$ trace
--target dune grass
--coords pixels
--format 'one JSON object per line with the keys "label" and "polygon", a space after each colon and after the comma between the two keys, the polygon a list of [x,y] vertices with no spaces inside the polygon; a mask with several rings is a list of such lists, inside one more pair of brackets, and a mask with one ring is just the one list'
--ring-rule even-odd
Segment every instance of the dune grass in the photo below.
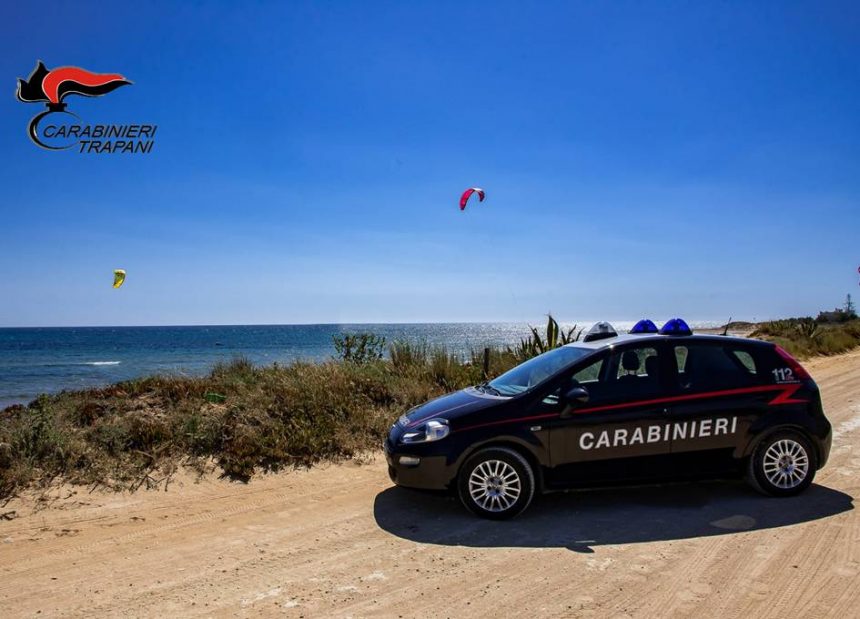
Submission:
{"label": "dune grass", "polygon": [[781,346],[800,360],[820,355],[831,355],[844,353],[860,345],[860,319],[837,323],[821,323],[810,317],[785,319],[759,323],[750,336],[771,341]]}
{"label": "dune grass", "polygon": [[[287,466],[305,466],[357,456],[380,445],[391,423],[406,410],[427,400],[483,380],[483,350],[464,360],[444,350],[420,344],[394,343],[389,360],[377,359],[359,363],[344,360],[258,367],[243,359],[216,366],[207,377],[157,376],[119,383],[110,387],[41,396],[27,406],[13,406],[0,413],[0,496],[8,496],[26,485],[58,477],[74,483],[98,484],[117,489],[133,488],[163,476],[180,463],[202,466],[212,462],[227,476],[246,480],[257,470],[275,470]],[[489,356],[492,376],[517,364],[513,353],[496,350]]]}

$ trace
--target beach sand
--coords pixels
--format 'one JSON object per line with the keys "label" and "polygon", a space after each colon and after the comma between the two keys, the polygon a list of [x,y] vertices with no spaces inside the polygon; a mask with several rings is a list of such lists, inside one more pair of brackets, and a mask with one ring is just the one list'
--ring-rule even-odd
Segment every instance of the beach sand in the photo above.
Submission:
{"label": "beach sand", "polygon": [[28,616],[117,616],[462,617],[466,616],[529,617],[795,617],[856,616],[860,605],[860,512],[852,508],[852,497],[860,492],[860,352],[805,363],[821,387],[825,408],[836,432],[830,461],[804,496],[780,500],[761,497],[741,483],[707,483],[557,494],[540,498],[519,520],[491,523],[471,517],[452,499],[391,488],[381,457],[366,464],[349,463],[259,477],[244,485],[210,477],[199,481],[180,473],[166,490],[119,494],[63,485],[8,501],[0,509],[0,612],[5,618]]}

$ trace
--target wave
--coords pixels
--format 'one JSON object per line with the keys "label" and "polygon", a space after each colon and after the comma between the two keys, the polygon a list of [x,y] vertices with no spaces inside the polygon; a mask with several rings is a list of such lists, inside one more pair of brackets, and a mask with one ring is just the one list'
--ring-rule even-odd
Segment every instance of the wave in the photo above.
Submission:
{"label": "wave", "polygon": [[92,367],[111,366],[117,366],[121,364],[121,361],[104,361],[74,362],[71,361],[67,362],[29,363],[8,363],[0,362],[0,369],[6,370],[11,369],[44,368],[56,368],[73,367],[88,366]]}

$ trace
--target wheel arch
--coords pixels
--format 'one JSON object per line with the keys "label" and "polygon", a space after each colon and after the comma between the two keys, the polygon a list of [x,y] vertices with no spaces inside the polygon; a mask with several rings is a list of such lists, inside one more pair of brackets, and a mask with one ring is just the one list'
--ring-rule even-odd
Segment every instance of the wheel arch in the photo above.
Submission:
{"label": "wheel arch", "polygon": [[787,423],[771,427],[752,438],[748,443],[742,457],[745,461],[751,458],[761,443],[770,437],[780,432],[793,432],[801,435],[808,443],[814,451],[816,459],[816,466],[821,460],[821,448],[817,439],[803,425],[791,423]]}
{"label": "wheel arch", "polygon": [[506,448],[516,452],[524,458],[531,467],[534,478],[536,492],[543,492],[544,480],[543,468],[536,453],[525,443],[516,440],[512,438],[495,438],[472,446],[463,453],[457,465],[457,473],[452,485],[456,485],[465,464],[473,455],[483,450],[493,448]]}

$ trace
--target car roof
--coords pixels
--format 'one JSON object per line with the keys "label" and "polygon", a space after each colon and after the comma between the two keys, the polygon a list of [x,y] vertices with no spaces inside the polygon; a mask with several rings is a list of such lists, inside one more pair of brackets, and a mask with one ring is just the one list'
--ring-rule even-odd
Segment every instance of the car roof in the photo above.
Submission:
{"label": "car roof", "polygon": [[632,342],[642,343],[646,342],[671,341],[678,343],[685,341],[728,342],[732,342],[740,344],[761,346],[769,344],[765,341],[751,338],[706,334],[678,335],[643,334],[625,334],[589,341],[575,341],[565,346],[598,350]]}

